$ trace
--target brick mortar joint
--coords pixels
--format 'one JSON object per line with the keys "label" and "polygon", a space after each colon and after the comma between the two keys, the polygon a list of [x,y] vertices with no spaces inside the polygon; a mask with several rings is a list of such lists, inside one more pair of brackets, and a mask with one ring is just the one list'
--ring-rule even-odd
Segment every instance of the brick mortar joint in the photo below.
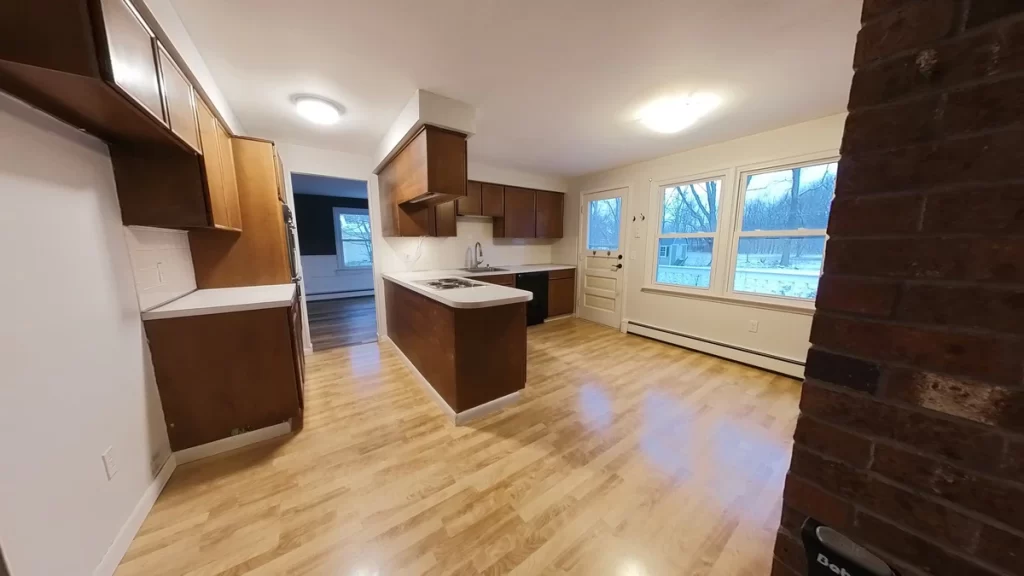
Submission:
{"label": "brick mortar joint", "polygon": [[[881,198],[901,197],[917,195],[927,196],[946,195],[961,193],[981,192],[988,190],[1001,190],[1018,187],[1024,184],[1024,178],[1009,178],[998,181],[967,181],[950,184],[937,184],[922,188],[910,188],[878,193],[874,192],[866,193],[846,193],[836,196],[836,199]],[[848,161],[858,161],[858,155],[849,153],[842,158]],[[876,155],[875,152],[864,153],[864,156]]]}
{"label": "brick mortar joint", "polygon": [[858,112],[876,111],[886,107],[904,105],[919,99],[926,99],[953,92],[965,92],[973,89],[1006,81],[1018,80],[1024,77],[1024,71],[1007,71],[1001,73],[974,78],[955,84],[936,86],[932,88],[902,94],[897,97],[877,103],[862,105],[847,109],[848,114],[852,115]]}
{"label": "brick mortar joint", "polygon": [[[857,150],[842,147],[840,151],[841,156],[849,156],[855,158],[859,156],[883,156],[891,153],[914,148],[939,145],[944,143],[961,141],[975,138],[998,135],[1009,132],[1022,132],[1022,125],[1013,123],[989,128],[963,131],[955,131],[947,128],[943,123],[945,119],[945,112],[944,103],[940,103],[940,107],[936,109],[940,117],[936,121],[939,129],[936,134],[924,140],[908,142],[890,146]],[[947,91],[941,96],[949,96]]]}
{"label": "brick mortar joint", "polygon": [[[866,316],[839,311],[825,310],[816,310],[814,316],[815,320],[820,317],[824,319],[832,318],[841,320],[882,325],[892,327],[901,327],[948,333],[966,336],[972,336],[993,337],[998,340],[1004,340],[1008,343],[1017,343],[1024,342],[1024,334],[1002,332],[989,329],[957,325],[908,321],[890,317]],[[883,360],[872,360],[878,363],[891,363]],[[812,341],[812,345],[825,348]],[[1024,289],[1024,283],[1016,285]],[[924,371],[931,371],[920,368],[917,369]],[[978,287],[977,283],[971,284]],[[850,355],[841,352],[839,354]]]}
{"label": "brick mortar joint", "polygon": [[[843,386],[816,379],[805,379],[805,383],[811,383],[836,393],[844,394],[849,397],[871,401],[890,406],[962,427],[972,428],[976,431],[994,433],[1004,439],[1004,451],[1008,449],[1007,440],[1024,441],[1024,434],[962,418],[914,405],[853,391]],[[820,417],[801,411],[801,416],[805,416],[833,427],[873,441],[931,458],[958,468],[969,470],[994,479],[999,478],[964,466],[936,454],[904,448],[908,445],[880,436],[870,434],[835,423],[829,422]],[[1024,486],[1024,481],[1015,483]],[[999,481],[1008,482],[1005,478]]]}
{"label": "brick mortar joint", "polygon": [[[854,526],[854,536],[859,536],[856,532],[856,515],[861,514],[870,516],[894,526],[903,532],[914,536],[932,544],[950,554],[977,566],[981,566],[1000,576],[1015,576],[972,555],[973,551],[966,554],[948,546],[939,538],[921,533],[902,524],[899,520],[891,518],[883,513],[870,509],[850,498],[841,495],[809,478],[790,470],[790,474],[802,481],[807,483],[838,500],[850,505],[854,512],[854,516],[851,520]],[[875,551],[883,556],[897,559],[899,563],[913,566],[915,565],[893,553],[885,552],[856,538],[859,544]],[[895,482],[882,475],[868,471],[869,475],[893,486],[906,490],[919,496],[924,496],[914,489]],[[983,523],[1005,530],[1002,524],[986,518]],[[938,503],[948,508],[958,511],[955,505],[940,500]],[[1016,535],[1021,535],[1019,531],[1011,529],[1006,531]],[[786,530],[785,535],[794,538]]]}
{"label": "brick mortar joint", "polygon": [[[1004,291],[1008,292],[1024,290],[1024,284],[1020,283],[996,282],[980,282],[973,280],[940,279],[882,276],[876,276],[860,274],[852,274],[833,271],[829,271],[822,275],[822,278],[854,279],[877,283],[904,284],[910,286],[927,286],[957,288],[982,288],[987,290]],[[823,313],[842,313],[842,311],[833,311],[829,309],[819,309]],[[878,317],[863,315],[865,319]]]}
{"label": "brick mortar joint", "polygon": [[[947,554],[958,558],[970,564],[987,570],[998,576],[1018,576],[991,564],[975,556],[962,553],[958,550],[944,545],[934,537],[923,534],[902,524],[897,520],[885,517],[876,512],[866,509],[854,504],[857,513],[866,515],[890,524],[905,533],[916,537],[940,548]],[[908,561],[894,553],[888,553],[884,555],[896,559],[901,563],[913,566],[917,564]],[[878,549],[873,546],[868,546],[869,549],[873,548]]]}
{"label": "brick mortar joint", "polygon": [[[951,24],[951,30],[941,37],[927,42],[919,46],[894,51],[877,57],[868,61],[854,64],[854,71],[868,70],[882,66],[895,60],[929,50],[941,49],[960,42],[966,42],[985,35],[995,34],[1001,37],[1003,32],[1024,20],[1024,12],[1018,15],[1000,18],[980,26],[966,29],[966,18],[964,19],[965,29],[958,31],[954,31],[955,23]],[[901,7],[889,11],[861,23],[861,31],[870,24],[874,24],[886,17],[907,8]],[[917,2],[933,1],[935,0],[917,0]]]}
{"label": "brick mortar joint", "polygon": [[[988,526],[1004,531],[1020,538],[1024,539],[1024,530],[1018,529],[970,508],[944,499],[899,482],[880,473],[872,470],[865,470],[867,477],[893,487],[913,494],[926,501],[950,510],[977,522],[983,527]],[[977,545],[980,541],[980,528],[972,537],[972,542],[969,552],[974,553],[977,549]],[[863,508],[862,504],[854,503],[854,507]],[[874,515],[878,515],[881,513],[876,511]]]}

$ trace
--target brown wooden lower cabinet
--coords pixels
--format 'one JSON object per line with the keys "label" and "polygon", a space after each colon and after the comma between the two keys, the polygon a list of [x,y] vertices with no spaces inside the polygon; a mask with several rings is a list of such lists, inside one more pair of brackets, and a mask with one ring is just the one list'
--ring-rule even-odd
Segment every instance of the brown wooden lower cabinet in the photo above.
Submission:
{"label": "brown wooden lower cabinet", "polygon": [[492,275],[470,276],[466,277],[481,282],[515,288],[515,274],[501,274],[499,275]]}
{"label": "brown wooden lower cabinet", "polygon": [[526,380],[526,303],[517,303],[491,307],[467,309],[453,308],[385,279],[385,299],[387,303],[387,329],[389,337],[453,411],[459,413],[524,389]]}
{"label": "brown wooden lower cabinet", "polygon": [[144,321],[171,447],[177,451],[288,421],[292,421],[293,429],[301,428],[303,401],[302,385],[304,372],[301,338],[302,328],[296,317],[296,304],[285,307]]}
{"label": "brown wooden lower cabinet", "polygon": [[574,311],[575,299],[575,270],[560,270],[549,272],[548,291],[548,318],[572,314]]}

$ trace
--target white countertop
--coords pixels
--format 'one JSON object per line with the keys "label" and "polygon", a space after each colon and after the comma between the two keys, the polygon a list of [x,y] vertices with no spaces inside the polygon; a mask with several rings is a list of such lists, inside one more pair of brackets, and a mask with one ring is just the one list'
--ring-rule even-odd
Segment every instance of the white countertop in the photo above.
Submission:
{"label": "white countertop", "polygon": [[153,320],[234,312],[256,310],[291,306],[295,292],[295,284],[285,284],[215,289],[196,290],[178,299],[143,313],[142,320]]}
{"label": "white countertop", "polygon": [[530,301],[533,297],[532,292],[496,285],[487,285],[470,288],[463,288],[444,290],[437,290],[419,283],[420,281],[453,277],[476,277],[571,269],[576,266],[551,264],[545,265],[505,266],[497,265],[503,271],[483,272],[472,272],[464,270],[439,270],[383,273],[382,276],[414,291],[453,308],[483,308]]}

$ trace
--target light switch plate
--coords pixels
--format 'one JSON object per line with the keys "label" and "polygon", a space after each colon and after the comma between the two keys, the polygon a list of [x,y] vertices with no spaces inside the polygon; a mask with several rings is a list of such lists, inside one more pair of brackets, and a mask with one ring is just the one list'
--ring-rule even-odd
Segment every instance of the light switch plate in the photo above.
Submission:
{"label": "light switch plate", "polygon": [[107,448],[105,452],[102,455],[102,459],[108,480],[112,480],[118,471],[117,465],[113,453],[113,446]]}

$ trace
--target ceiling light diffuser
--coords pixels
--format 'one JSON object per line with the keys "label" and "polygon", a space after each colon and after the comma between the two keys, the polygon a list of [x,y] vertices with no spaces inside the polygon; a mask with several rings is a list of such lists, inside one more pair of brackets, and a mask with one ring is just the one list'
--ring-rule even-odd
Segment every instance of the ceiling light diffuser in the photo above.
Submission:
{"label": "ceiling light diffuser", "polygon": [[320,125],[332,125],[339,122],[343,112],[340,106],[325,99],[313,96],[299,96],[293,99],[295,106],[299,115],[311,122]]}
{"label": "ceiling light diffuser", "polygon": [[720,105],[721,100],[717,95],[706,93],[700,93],[682,96],[666,97],[658,99],[644,106],[636,115],[637,120],[652,131],[667,134],[677,133],[691,126]]}

